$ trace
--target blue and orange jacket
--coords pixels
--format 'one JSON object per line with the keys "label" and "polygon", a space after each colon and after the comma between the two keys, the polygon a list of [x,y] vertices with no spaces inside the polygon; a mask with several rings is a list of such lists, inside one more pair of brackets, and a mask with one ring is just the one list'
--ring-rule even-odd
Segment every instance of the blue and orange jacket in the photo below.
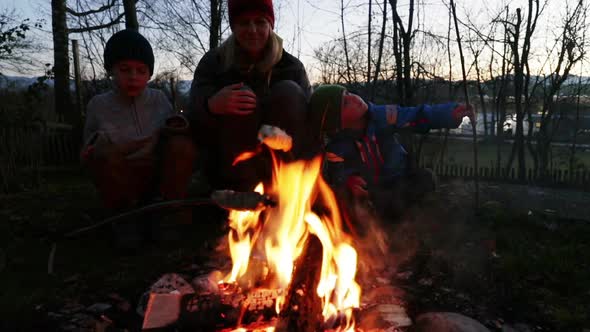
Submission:
{"label": "blue and orange jacket", "polygon": [[[377,186],[387,186],[406,173],[407,152],[396,138],[396,130],[402,128],[410,128],[417,133],[427,133],[430,129],[457,128],[460,124],[452,117],[452,112],[459,105],[455,103],[434,105],[423,105],[415,107],[402,107],[395,105],[379,105],[369,104],[368,114],[369,120],[368,125],[365,131],[356,131],[348,129],[344,129],[332,136],[326,146],[326,161],[324,167],[324,178],[334,189],[343,186],[350,175],[361,175],[367,183],[369,188]],[[394,106],[397,110],[397,120],[395,124],[387,124],[386,111]]]}

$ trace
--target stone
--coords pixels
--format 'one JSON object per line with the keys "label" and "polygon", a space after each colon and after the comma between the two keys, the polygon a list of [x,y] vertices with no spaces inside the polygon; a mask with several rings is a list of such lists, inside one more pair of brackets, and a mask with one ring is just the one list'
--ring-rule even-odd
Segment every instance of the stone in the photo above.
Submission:
{"label": "stone", "polygon": [[418,316],[415,321],[413,332],[430,332],[434,331],[439,332],[490,332],[490,330],[477,321],[473,319],[457,313],[447,312],[435,312],[431,313],[426,313]]}
{"label": "stone", "polygon": [[112,305],[107,303],[95,303],[87,308],[86,310],[94,314],[101,314],[112,308]]}
{"label": "stone", "polygon": [[6,268],[7,262],[6,256],[5,252],[1,249],[0,250],[0,272],[1,272]]}
{"label": "stone", "polygon": [[390,323],[394,326],[399,327],[404,327],[412,325],[412,321],[408,316],[405,308],[399,305],[391,304],[378,305],[377,309],[381,314],[382,319]]}
{"label": "stone", "polygon": [[381,304],[401,304],[406,296],[406,292],[402,289],[394,286],[383,286],[379,287],[371,288],[363,290],[363,294],[361,299],[361,303],[370,305]]}
{"label": "stone", "polygon": [[181,305],[181,295],[177,293],[161,294],[155,293],[151,293],[149,299],[143,322],[142,331],[155,331],[172,326],[178,321],[180,315]]}
{"label": "stone", "polygon": [[520,323],[516,323],[518,324],[506,324],[502,325],[501,330],[503,332],[532,332],[533,330],[530,326]]}
{"label": "stone", "polygon": [[359,319],[359,327],[364,331],[387,331],[393,328],[394,330],[398,328],[410,326],[412,325],[412,321],[407,314],[406,310],[403,306],[395,304],[381,304],[362,310]]}
{"label": "stone", "polygon": [[151,286],[150,291],[152,293],[158,293],[163,294],[175,292],[182,294],[191,294],[195,292],[191,284],[187,282],[184,278],[179,275],[174,273],[164,275],[155,283]]}

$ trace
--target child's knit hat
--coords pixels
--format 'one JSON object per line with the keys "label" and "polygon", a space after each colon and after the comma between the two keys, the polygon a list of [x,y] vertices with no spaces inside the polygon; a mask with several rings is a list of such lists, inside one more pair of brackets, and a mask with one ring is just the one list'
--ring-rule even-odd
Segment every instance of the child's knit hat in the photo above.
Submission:
{"label": "child's knit hat", "polygon": [[314,91],[310,99],[310,122],[314,129],[313,135],[331,134],[337,132],[341,127],[341,110],[342,98],[346,88],[340,85],[321,85]]}
{"label": "child's knit hat", "polygon": [[150,77],[153,73],[154,67],[154,56],[152,48],[149,42],[137,31],[131,29],[127,29],[115,33],[107,42],[104,51],[104,65],[107,72],[111,71],[113,66],[119,61],[126,60],[136,60],[144,63],[149,67],[150,73]]}
{"label": "child's knit hat", "polygon": [[236,19],[242,14],[248,12],[253,12],[253,11],[261,13],[269,22],[272,28],[274,29],[275,18],[274,13],[272,0],[228,0],[228,9],[229,19],[230,25],[233,25]]}

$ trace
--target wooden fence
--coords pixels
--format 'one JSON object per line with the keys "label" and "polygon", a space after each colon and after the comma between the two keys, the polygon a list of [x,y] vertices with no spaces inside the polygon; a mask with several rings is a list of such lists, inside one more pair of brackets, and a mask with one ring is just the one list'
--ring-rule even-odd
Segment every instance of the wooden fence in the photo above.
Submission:
{"label": "wooden fence", "polygon": [[[480,180],[516,183],[522,183],[532,185],[573,188],[590,191],[590,171],[586,170],[580,170],[573,172],[569,172],[568,170],[554,169],[542,174],[531,168],[527,169],[526,177],[525,181],[519,180],[517,176],[517,168],[511,168],[508,172],[505,168],[489,167],[480,167],[478,173]],[[454,164],[450,165],[438,165],[433,166],[429,165],[424,166],[432,169],[439,178],[444,179],[457,178],[474,179],[475,171],[472,166],[458,165]]]}
{"label": "wooden fence", "polygon": [[[0,129],[0,192],[11,192],[10,188],[21,181],[19,175],[26,174],[28,180],[34,183],[39,181],[40,171],[46,168],[58,168],[78,165],[80,141],[71,130],[64,128],[41,128],[37,127],[17,128],[5,127]],[[512,168],[507,172],[504,168],[488,167],[480,167],[478,172],[480,180],[516,183],[544,186],[571,188],[590,191],[590,171],[582,170],[571,172],[560,169],[555,169],[545,174],[539,174],[532,169],[528,168],[525,182],[518,180],[516,168]],[[442,179],[460,178],[473,179],[475,170],[471,166],[451,164],[423,165],[432,169]],[[31,174],[36,175],[37,179],[29,177]]]}
{"label": "wooden fence", "polygon": [[40,172],[45,168],[70,166],[78,163],[79,147],[79,140],[70,129],[31,127],[2,127],[0,131],[0,192],[10,192],[19,187],[38,184],[40,177]]}

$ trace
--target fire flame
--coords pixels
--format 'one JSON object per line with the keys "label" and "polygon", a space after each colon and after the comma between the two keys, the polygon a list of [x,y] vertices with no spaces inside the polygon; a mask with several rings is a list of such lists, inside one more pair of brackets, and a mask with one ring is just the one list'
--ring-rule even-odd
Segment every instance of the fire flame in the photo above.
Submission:
{"label": "fire flame", "polygon": [[[346,316],[346,325],[340,327],[338,331],[354,331],[353,308],[359,308],[360,287],[355,280],[357,264],[357,253],[352,244],[352,238],[342,230],[342,221],[334,194],[320,174],[322,159],[317,157],[310,161],[281,162],[273,154],[273,178],[270,188],[264,188],[260,183],[255,190],[260,193],[268,193],[277,199],[278,204],[276,208],[269,209],[264,212],[230,211],[230,225],[229,244],[233,267],[231,273],[225,278],[225,282],[235,282],[247,272],[253,251],[263,251],[273,284],[268,286],[286,290],[290,284],[295,261],[303,251],[303,247],[309,234],[316,235],[322,244],[322,257],[321,278],[316,290],[317,295],[322,299],[323,309],[322,315],[326,321],[342,316]],[[319,215],[311,210],[318,201],[327,212]],[[278,298],[276,312],[280,312],[285,298]]]}

